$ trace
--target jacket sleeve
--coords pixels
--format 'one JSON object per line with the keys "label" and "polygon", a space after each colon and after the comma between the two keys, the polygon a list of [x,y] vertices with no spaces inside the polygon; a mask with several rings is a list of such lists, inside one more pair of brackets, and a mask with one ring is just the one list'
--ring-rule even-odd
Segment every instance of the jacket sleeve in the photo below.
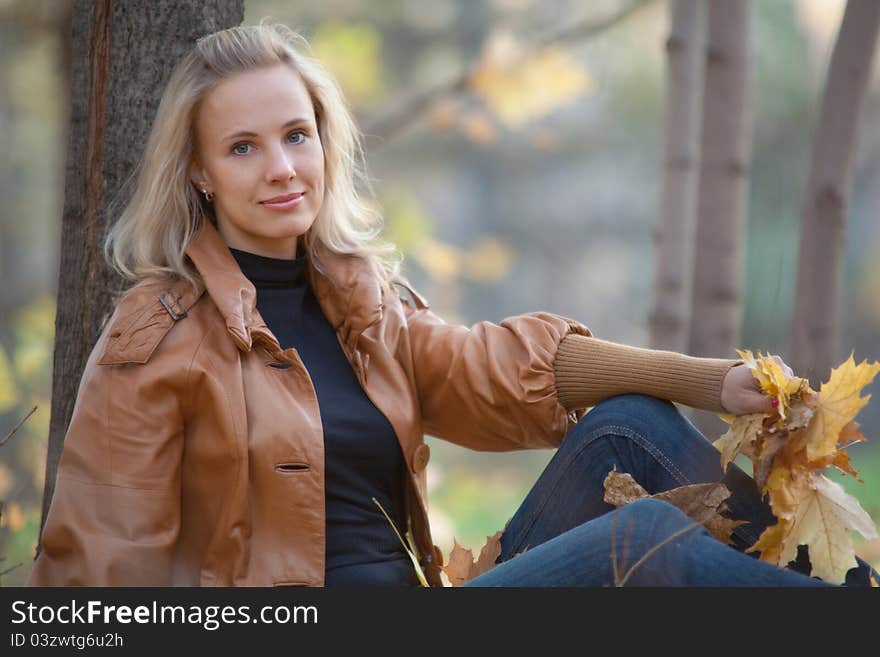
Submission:
{"label": "jacket sleeve", "polygon": [[583,412],[568,412],[558,401],[553,362],[561,340],[571,332],[589,336],[588,328],[572,319],[545,312],[537,312],[506,318],[498,324],[486,321],[469,326],[448,324],[429,309],[423,298],[415,294],[416,302],[403,304],[409,333],[417,392],[421,408],[424,432],[476,450],[491,451],[559,447],[566,433]]}
{"label": "jacket sleeve", "polygon": [[147,363],[100,364],[101,355],[116,336],[112,327],[105,330],[89,357],[80,385],[73,415],[66,436],[51,505],[41,536],[41,550],[36,559],[28,584],[34,586],[168,586],[171,579],[171,560],[179,530],[180,514],[180,469],[183,441],[183,424],[176,379],[180,366],[173,354],[156,353]]}

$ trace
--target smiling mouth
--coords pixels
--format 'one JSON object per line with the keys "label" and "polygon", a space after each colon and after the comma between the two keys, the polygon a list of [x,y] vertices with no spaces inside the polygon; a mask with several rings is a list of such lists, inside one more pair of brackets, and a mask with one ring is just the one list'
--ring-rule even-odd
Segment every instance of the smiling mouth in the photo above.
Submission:
{"label": "smiling mouth", "polygon": [[305,192],[300,192],[287,195],[275,197],[274,198],[265,200],[260,202],[261,204],[272,205],[274,204],[279,205],[301,198]]}

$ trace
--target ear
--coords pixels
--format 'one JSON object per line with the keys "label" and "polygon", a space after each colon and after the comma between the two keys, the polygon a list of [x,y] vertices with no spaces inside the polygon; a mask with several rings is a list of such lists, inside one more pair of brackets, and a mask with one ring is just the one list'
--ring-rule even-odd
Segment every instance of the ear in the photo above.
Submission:
{"label": "ear", "polygon": [[197,161],[194,158],[190,163],[188,170],[190,181],[200,190],[211,183],[205,171]]}

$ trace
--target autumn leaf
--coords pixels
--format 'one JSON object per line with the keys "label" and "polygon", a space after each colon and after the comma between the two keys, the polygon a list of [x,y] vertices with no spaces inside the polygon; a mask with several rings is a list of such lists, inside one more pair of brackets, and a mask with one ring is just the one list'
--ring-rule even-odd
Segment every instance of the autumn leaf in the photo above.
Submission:
{"label": "autumn leaf", "polygon": [[501,552],[500,539],[503,532],[499,531],[488,537],[476,561],[474,561],[472,549],[464,548],[453,537],[453,546],[446,564],[441,569],[448,579],[452,587],[460,586],[481,574],[490,570],[496,565],[495,561]]}
{"label": "autumn leaf", "polygon": [[745,520],[734,520],[720,515],[727,510],[725,500],[731,495],[726,486],[716,483],[701,484],[687,485],[668,490],[651,496],[653,498],[667,501],[674,505],[695,521],[704,525],[715,538],[727,544],[732,544],[731,536],[733,531],[737,526],[745,524]]}
{"label": "autumn leaf", "polygon": [[832,370],[829,380],[821,385],[815,414],[801,437],[801,445],[805,446],[807,459],[813,461],[832,454],[836,451],[841,432],[870,400],[870,395],[860,397],[861,390],[873,380],[880,368],[880,363],[867,364],[866,360],[856,366],[852,355],[838,367]]}
{"label": "autumn leaf", "polygon": [[769,356],[764,356],[759,353],[757,360],[750,350],[737,350],[745,365],[751,370],[754,377],[759,383],[763,393],[778,400],[776,411],[784,421],[788,412],[790,398],[797,393],[809,390],[809,385],[806,379],[795,377],[788,378],[783,371],[781,365]]}
{"label": "autumn leaf", "polygon": [[762,550],[761,559],[783,566],[796,558],[798,545],[808,546],[812,574],[829,583],[842,584],[848,570],[857,566],[851,532],[856,530],[869,540],[880,537],[871,518],[861,507],[856,499],[845,492],[841,486],[818,473],[809,473],[808,485],[799,489],[799,496],[792,517],[781,519],[779,523],[768,528],[749,551]]}
{"label": "autumn leaf", "polygon": [[612,469],[606,477],[603,483],[605,491],[604,496],[604,501],[616,507],[619,507],[650,495],[642,486],[638,484],[632,476],[627,473],[619,473]]}
{"label": "autumn leaf", "polygon": [[725,500],[730,496],[730,492],[723,484],[713,483],[686,485],[651,495],[627,473],[619,473],[613,470],[608,473],[604,481],[605,492],[604,501],[617,507],[625,505],[642,498],[659,499],[673,504],[695,521],[702,524],[719,540],[729,544],[731,540],[731,533],[735,527],[745,522],[724,517],[719,513],[726,510]]}
{"label": "autumn leaf", "polygon": [[726,470],[729,465],[743,448],[745,442],[747,453],[751,453],[754,441],[762,426],[764,420],[767,415],[760,413],[736,416],[722,415],[721,418],[730,425],[730,429],[712,444],[721,452],[721,461],[722,471]]}
{"label": "autumn leaf", "polygon": [[450,553],[446,564],[441,569],[449,579],[451,586],[460,586],[470,579],[470,570],[474,562],[472,550],[462,547],[453,537],[453,547]]}

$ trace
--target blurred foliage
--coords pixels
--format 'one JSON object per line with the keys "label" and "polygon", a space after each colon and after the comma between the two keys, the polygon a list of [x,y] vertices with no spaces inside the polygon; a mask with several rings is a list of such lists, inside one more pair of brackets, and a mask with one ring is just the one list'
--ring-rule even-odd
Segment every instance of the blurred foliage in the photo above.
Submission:
{"label": "blurred foliage", "polygon": [[[665,4],[658,1],[594,40],[529,55],[526,65],[512,72],[497,65],[500,50],[514,51],[538,31],[554,30],[574,17],[615,10],[622,2],[583,3],[577,0],[432,0],[429,10],[418,0],[327,0],[321,3],[281,0],[247,0],[246,23],[271,15],[307,36],[315,55],[336,75],[359,120],[484,61],[470,91],[434,97],[416,128],[370,148],[368,158],[388,236],[405,252],[405,273],[447,321],[467,323],[541,309],[580,319],[606,339],[644,345],[653,274],[653,226],[659,209],[667,18]],[[6,201],[0,215],[0,271],[13,278],[0,292],[0,342],[0,438],[35,405],[39,410],[0,451],[0,500],[7,502],[0,525],[0,571],[19,562],[24,564],[0,579],[0,584],[18,584],[26,579],[38,529],[49,418],[54,312],[52,279],[57,275],[58,226],[63,195],[65,109],[57,38],[11,24],[0,39],[5,75],[0,77],[0,143],[9,156],[1,166],[0,188]],[[742,346],[786,355],[800,208],[825,69],[844,0],[754,0],[754,123]],[[447,555],[454,537],[475,550],[510,518],[551,457],[550,451],[479,454],[429,437],[433,454],[428,474],[435,539]],[[880,230],[876,223],[880,168],[880,85],[874,84],[864,115],[863,144],[848,218],[844,356],[854,347],[858,358],[880,359]],[[880,512],[880,406],[875,399],[858,418],[871,444],[855,446],[852,460],[865,483],[842,476],[843,484],[877,520]],[[30,281],[40,281],[26,294],[12,297]],[[880,547],[871,558],[880,565]]]}
{"label": "blurred foliage", "polygon": [[500,30],[490,33],[478,65],[469,80],[471,89],[478,94],[508,127],[517,128],[530,119],[543,116],[580,95],[592,90],[592,80],[570,56],[566,50],[558,47],[548,47],[536,53],[526,53],[513,34]]}
{"label": "blurred foliage", "polygon": [[334,22],[329,22],[319,26],[310,42],[315,57],[327,67],[339,82],[349,102],[358,106],[365,105],[382,95],[384,89],[381,53],[382,36],[375,28],[367,24],[346,24]]}
{"label": "blurred foliage", "polygon": [[38,409],[0,448],[0,499],[5,503],[0,521],[0,553],[5,559],[0,564],[0,571],[21,564],[0,578],[1,585],[22,585],[29,574],[39,529],[49,420],[55,305],[53,298],[42,297],[19,309],[12,318],[12,357],[8,358],[4,350],[0,349],[0,364],[5,359],[7,367],[0,366],[0,397],[7,388],[14,391],[15,403],[0,408],[0,439],[4,438],[35,405]]}

